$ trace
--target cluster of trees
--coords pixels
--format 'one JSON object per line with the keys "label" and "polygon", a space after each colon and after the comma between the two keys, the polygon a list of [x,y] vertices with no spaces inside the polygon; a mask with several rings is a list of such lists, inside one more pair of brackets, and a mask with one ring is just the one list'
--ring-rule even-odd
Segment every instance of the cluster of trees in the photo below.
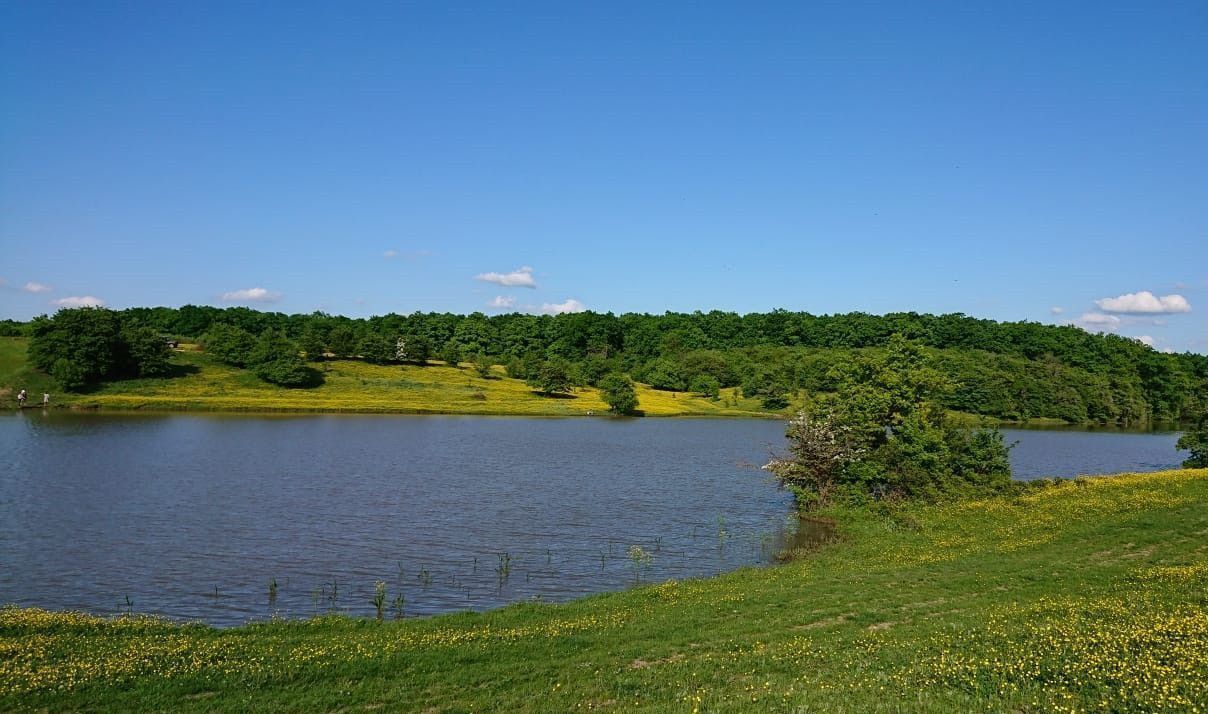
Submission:
{"label": "cluster of trees", "polygon": [[[1208,408],[1208,356],[1163,354],[1127,337],[1091,334],[1077,328],[1025,322],[1001,323],[954,314],[941,316],[900,313],[878,316],[856,313],[826,316],[784,311],[743,315],[725,312],[611,315],[590,312],[555,316],[419,313],[355,319],[325,314],[289,315],[248,309],[187,306],[179,308],[132,308],[120,314],[165,334],[198,340],[216,325],[227,325],[257,336],[269,331],[294,342],[309,361],[325,356],[421,364],[433,358],[450,363],[504,364],[509,375],[533,382],[544,368],[550,377],[566,372],[565,384],[598,386],[605,376],[618,373],[660,389],[685,390],[715,398],[721,389],[735,387],[770,409],[782,409],[797,396],[836,389],[831,368],[858,357],[883,351],[895,333],[923,346],[956,388],[940,397],[946,408],[1008,419],[1051,418],[1128,425],[1159,421],[1191,420]],[[545,383],[556,393],[556,380]]]}
{"label": "cluster of trees", "polygon": [[301,387],[316,386],[322,382],[322,375],[306,365],[300,354],[299,346],[278,330],[267,328],[256,336],[238,327],[220,323],[212,326],[201,338],[205,350],[226,364],[248,369],[266,382],[289,387]]}
{"label": "cluster of trees", "polygon": [[167,375],[170,371],[170,350],[166,341],[158,332],[131,315],[100,308],[60,310],[54,317],[37,317],[28,326],[29,343],[28,354],[30,361],[38,368],[50,374],[64,390],[77,391],[106,380]]}
{"label": "cluster of trees", "polygon": [[863,500],[871,498],[925,498],[992,493],[1009,486],[1011,475],[1007,447],[997,429],[975,428],[951,421],[940,397],[952,390],[953,384],[930,364],[925,354],[917,345],[895,336],[882,354],[860,357],[836,371],[837,390],[814,401],[790,421],[786,434],[790,452],[764,466],[795,491],[803,506],[825,505],[835,500]]}
{"label": "cluster of trees", "polygon": [[181,308],[137,308],[127,311],[145,323],[170,334],[197,338],[217,322],[237,326],[255,335],[270,327],[299,342],[309,355],[308,342],[335,356],[380,359],[401,338],[427,356],[454,363],[486,357],[500,363],[566,360],[574,383],[596,385],[604,375],[618,371],[657,388],[691,391],[712,397],[722,387],[741,387],[744,394],[760,398],[768,408],[782,408],[794,392],[829,388],[826,376],[834,360],[849,359],[859,351],[883,349],[894,333],[943,353],[935,366],[959,384],[946,399],[947,407],[1018,420],[1038,417],[1125,424],[1192,419],[1208,406],[1208,356],[1163,354],[1127,337],[1091,334],[1075,327],[981,320],[958,314],[936,316],[904,313],[876,316],[859,313],[826,316],[784,311],[743,315],[719,311],[655,315],[582,313],[556,316],[419,313],[354,319],[324,314],[288,315],[235,308],[186,306]]}

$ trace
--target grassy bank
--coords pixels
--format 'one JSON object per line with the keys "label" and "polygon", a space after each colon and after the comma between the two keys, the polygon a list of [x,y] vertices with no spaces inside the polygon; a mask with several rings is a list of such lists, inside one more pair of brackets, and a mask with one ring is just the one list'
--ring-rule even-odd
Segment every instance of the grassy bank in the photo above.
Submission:
{"label": "grassy bank", "polygon": [[[26,364],[25,339],[0,337],[0,403],[14,404],[16,391],[25,387],[37,402],[45,390],[52,394],[52,405],[78,408],[251,411],[483,414],[546,416],[569,416],[606,413],[608,408],[595,388],[583,388],[570,395],[544,396],[536,393],[522,381],[507,378],[498,366],[490,379],[483,379],[471,367],[374,365],[352,360],[336,360],[315,365],[324,373],[324,385],[309,389],[288,389],[266,383],[249,372],[222,364],[195,349],[173,352],[174,376],[167,378],[129,380],[107,383],[84,395],[58,392],[49,378]],[[724,390],[721,400],[710,400],[687,393],[656,390],[638,384],[639,410],[650,416],[768,416],[756,399],[735,398],[734,390]]]}
{"label": "grassy bank", "polygon": [[1070,481],[1029,495],[942,506],[910,506],[891,517],[836,511],[845,541],[781,567],[746,570],[707,580],[665,583],[558,605],[520,605],[489,613],[381,623],[331,617],[305,622],[264,624],[224,631],[136,618],[113,620],[13,608],[0,612],[0,710],[365,711],[835,711],[1205,711],[1208,693],[1208,469]]}

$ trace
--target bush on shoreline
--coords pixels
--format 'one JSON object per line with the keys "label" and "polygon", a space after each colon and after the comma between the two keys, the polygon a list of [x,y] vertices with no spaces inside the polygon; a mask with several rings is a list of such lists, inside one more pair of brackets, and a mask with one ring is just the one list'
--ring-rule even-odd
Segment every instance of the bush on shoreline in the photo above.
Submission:
{"label": "bush on shoreline", "polygon": [[822,506],[836,500],[861,501],[900,498],[934,499],[947,496],[999,493],[1012,483],[1008,450],[998,429],[965,427],[950,419],[940,400],[954,385],[931,366],[918,346],[896,335],[883,355],[859,358],[834,372],[837,391],[817,398],[790,421],[786,433],[790,452],[764,466],[795,492],[803,508]]}

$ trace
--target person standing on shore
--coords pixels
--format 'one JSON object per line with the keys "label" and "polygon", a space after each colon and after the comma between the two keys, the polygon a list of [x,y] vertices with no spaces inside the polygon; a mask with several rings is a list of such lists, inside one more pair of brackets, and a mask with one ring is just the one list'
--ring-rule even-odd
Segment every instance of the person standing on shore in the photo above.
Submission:
{"label": "person standing on shore", "polygon": [[42,407],[49,407],[50,397],[49,393],[43,393]]}
{"label": "person standing on shore", "polygon": [[27,392],[24,388],[18,393],[17,398],[19,408],[24,408],[27,397]]}

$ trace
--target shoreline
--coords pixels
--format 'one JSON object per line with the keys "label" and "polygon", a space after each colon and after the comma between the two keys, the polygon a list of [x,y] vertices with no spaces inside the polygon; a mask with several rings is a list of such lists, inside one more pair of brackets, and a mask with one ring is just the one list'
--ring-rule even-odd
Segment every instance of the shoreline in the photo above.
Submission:
{"label": "shoreline", "polygon": [[851,508],[827,510],[839,522],[841,540],[797,560],[697,579],[672,580],[555,603],[518,603],[483,612],[396,619],[329,614],[225,628],[132,615],[112,617],[6,606],[0,609],[0,643],[10,655],[0,663],[0,709],[16,711],[194,711],[403,709],[564,711],[582,707],[620,710],[681,711],[686,701],[706,711],[820,710],[1021,711],[1103,707],[1122,711],[1183,710],[1208,694],[1201,586],[1208,564],[1196,549],[1205,522],[1201,506],[1208,494],[1208,469],[1121,473],[1050,485],[1022,495],[940,504],[905,503],[892,515]]}
{"label": "shoreline", "polygon": [[[74,402],[20,407],[10,406],[12,412],[36,411],[81,414],[179,414],[292,415],[475,416],[545,418],[639,419],[650,418],[731,419],[786,420],[792,418],[793,412],[759,412],[738,410],[662,412],[615,415],[607,411],[550,412],[511,410],[451,410],[401,407],[327,406],[276,406],[255,404],[246,406],[210,405],[187,402],[175,402],[170,399],[156,400],[141,396],[114,394],[106,398],[133,402],[128,405],[105,403]],[[1045,418],[1026,421],[1000,420],[981,415],[959,414],[968,420],[970,426],[980,426],[984,418],[985,425],[1000,429],[1136,433],[1171,433],[1183,431],[1187,425],[1179,422],[1154,422],[1146,425],[1128,426],[1090,422],[1073,423]]]}

